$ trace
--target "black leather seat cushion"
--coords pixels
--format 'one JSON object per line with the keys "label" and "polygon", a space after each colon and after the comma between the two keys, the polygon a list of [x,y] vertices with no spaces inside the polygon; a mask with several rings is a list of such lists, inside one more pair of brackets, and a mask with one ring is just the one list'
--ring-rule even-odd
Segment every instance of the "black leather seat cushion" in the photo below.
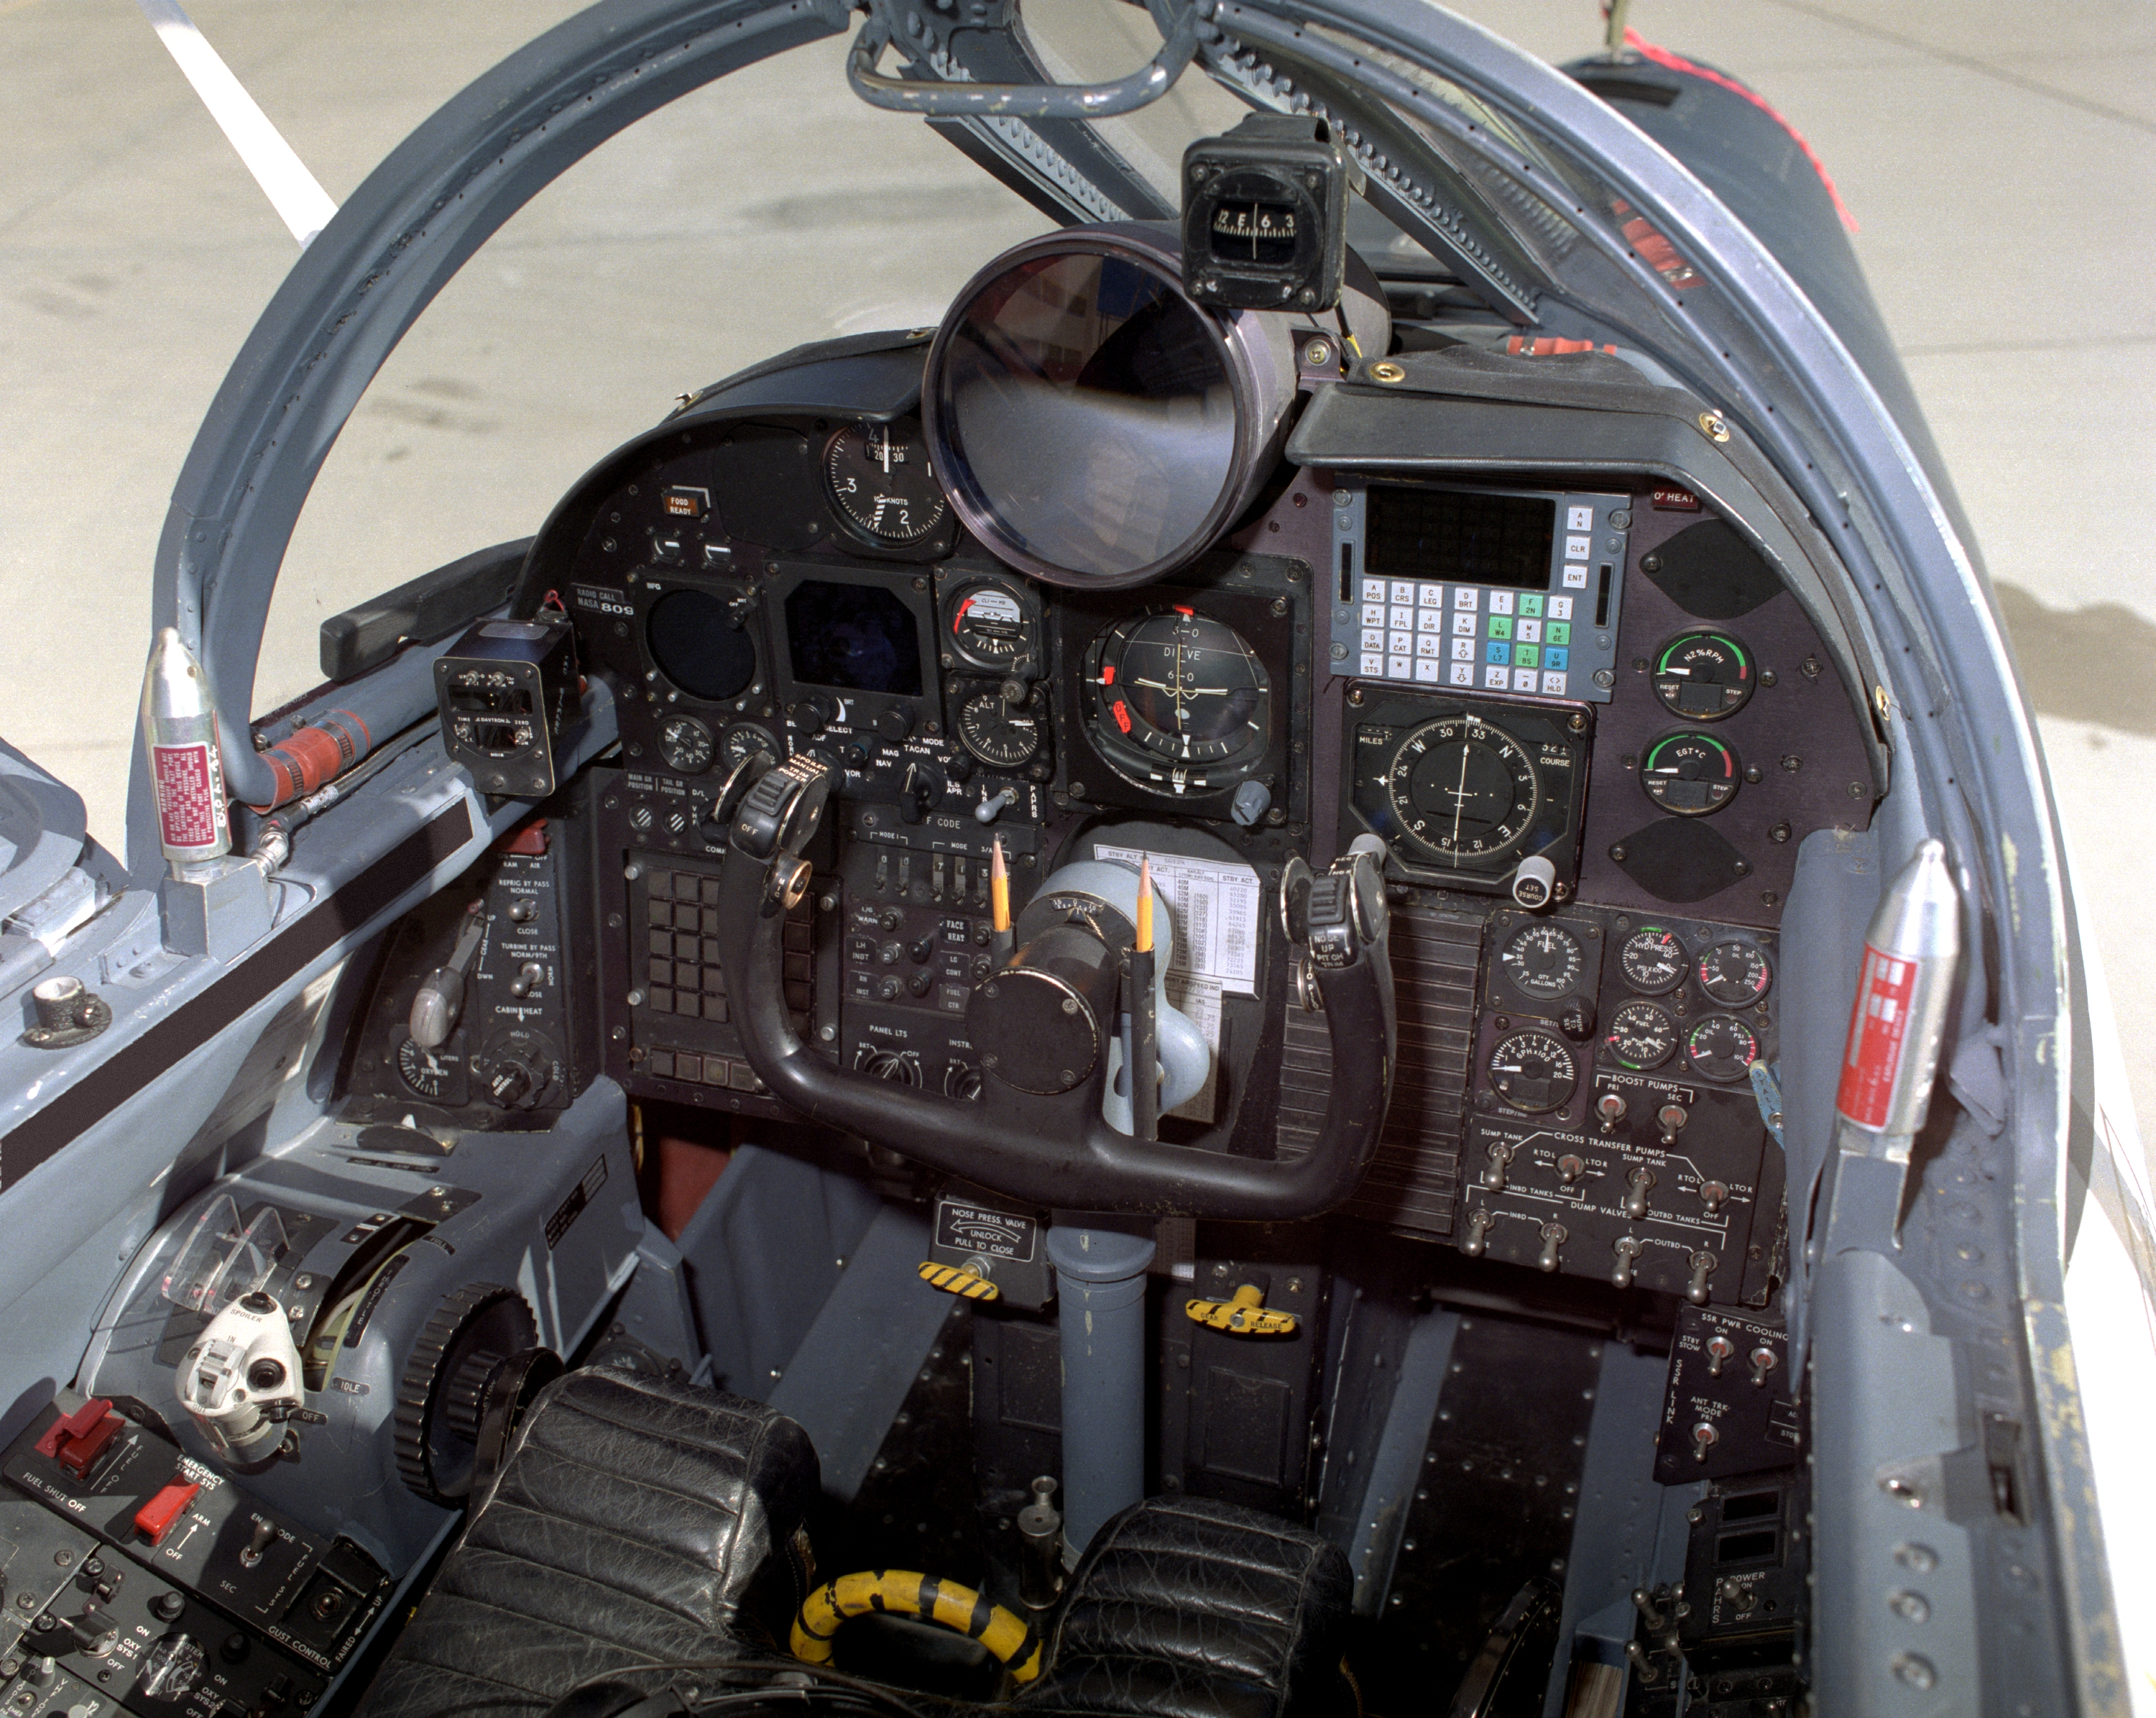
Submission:
{"label": "black leather seat cushion", "polygon": [[602,1369],[572,1372],[549,1386],[533,1405],[491,1491],[480,1503],[369,1694],[365,1718],[429,1718],[447,1712],[536,1715],[582,1683],[603,1675],[655,1690],[670,1678],[656,1666],[773,1652],[803,1595],[790,1543],[819,1486],[817,1458],[803,1429],[776,1411],[716,1391]]}
{"label": "black leather seat cushion", "polygon": [[1343,1552],[1316,1534],[1230,1505],[1194,1499],[1148,1500],[1123,1512],[1103,1527],[1073,1575],[1065,1607],[1050,1644],[1048,1672],[1004,1710],[1018,1713],[1128,1715],[1128,1718],[1330,1718],[1354,1710],[1353,1695],[1339,1670],[1352,1594],[1352,1573]]}

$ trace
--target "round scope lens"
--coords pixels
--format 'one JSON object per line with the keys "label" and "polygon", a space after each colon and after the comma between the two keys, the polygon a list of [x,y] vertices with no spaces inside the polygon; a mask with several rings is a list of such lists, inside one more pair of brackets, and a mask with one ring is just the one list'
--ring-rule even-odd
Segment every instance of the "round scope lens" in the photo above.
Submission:
{"label": "round scope lens", "polygon": [[1204,547],[1244,487],[1246,443],[1232,360],[1218,321],[1185,297],[1178,279],[1163,265],[1122,249],[1067,249],[1021,256],[975,285],[955,306],[939,340],[930,401],[937,469],[967,524],[1018,566],[1053,581],[1074,584],[1132,583],[1166,570]]}
{"label": "round scope lens", "polygon": [[732,623],[727,604],[715,595],[695,588],[668,592],[650,607],[646,623],[646,640],[654,662],[671,682],[692,697],[709,702],[737,697],[753,678],[756,665],[754,648],[745,629]]}

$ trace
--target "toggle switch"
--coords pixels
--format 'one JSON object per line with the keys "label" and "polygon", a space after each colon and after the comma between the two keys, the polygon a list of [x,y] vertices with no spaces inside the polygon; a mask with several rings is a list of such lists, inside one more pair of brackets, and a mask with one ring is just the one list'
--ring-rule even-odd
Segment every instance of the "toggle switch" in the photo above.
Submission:
{"label": "toggle switch", "polygon": [[1622,1094],[1613,1090],[1603,1093],[1598,1099],[1595,1107],[1601,1133],[1605,1135],[1612,1134],[1625,1120],[1628,1113],[1628,1104]]}
{"label": "toggle switch", "polygon": [[1494,1222],[1493,1216],[1487,1211],[1476,1211],[1469,1217],[1467,1235],[1460,1245],[1461,1252],[1471,1258],[1479,1258],[1486,1252],[1487,1234]]}
{"label": "toggle switch", "polygon": [[1674,1145],[1679,1134],[1688,1122],[1688,1113],[1683,1106],[1674,1103],[1663,1104],[1656,1112],[1656,1119],[1661,1129],[1661,1144],[1666,1148]]}
{"label": "toggle switch", "polygon": [[1707,1280],[1717,1267],[1717,1258],[1713,1253],[1702,1250],[1691,1254],[1689,1261],[1691,1270],[1686,1293],[1688,1300],[1695,1305],[1706,1305],[1709,1299]]}
{"label": "toggle switch", "polygon": [[1558,1157],[1555,1166],[1561,1185],[1568,1188],[1573,1187],[1584,1178],[1585,1169],[1584,1160],[1577,1155],[1568,1153]]}
{"label": "toggle switch", "polygon": [[1553,1273],[1560,1268],[1560,1248],[1568,1238],[1568,1232],[1563,1226],[1551,1220],[1541,1225],[1540,1234],[1543,1243],[1537,1262],[1538,1268],[1547,1273]]}
{"label": "toggle switch", "polygon": [[1633,1168],[1627,1178],[1627,1193],[1622,1207],[1628,1220],[1639,1221],[1646,1216],[1648,1209],[1648,1194],[1656,1184],[1656,1178],[1652,1172],[1643,1166]]}
{"label": "toggle switch", "polygon": [[1753,1349],[1748,1357],[1752,1369],[1751,1382],[1756,1387],[1765,1387],[1769,1375],[1778,1364],[1774,1350],[1768,1345],[1763,1344]]}
{"label": "toggle switch", "polygon": [[1517,1148],[1512,1144],[1500,1142],[1489,1147],[1491,1166],[1483,1171],[1480,1178],[1483,1186],[1493,1192],[1503,1191],[1507,1186],[1507,1168],[1514,1155]]}
{"label": "toggle switch", "polygon": [[1612,1249],[1618,1261],[1610,1278],[1614,1287],[1627,1290],[1634,1285],[1635,1262],[1644,1251],[1644,1244],[1631,1236],[1622,1236],[1614,1242]]}
{"label": "toggle switch", "polygon": [[1710,1421],[1702,1420],[1695,1424],[1691,1433],[1695,1448],[1694,1461],[1704,1464],[1710,1451],[1719,1440],[1719,1434],[1715,1426]]}
{"label": "toggle switch", "polygon": [[1724,1202],[1728,1199],[1730,1191],[1727,1184],[1718,1180],[1708,1180],[1701,1181],[1698,1190],[1700,1197],[1709,1215],[1717,1214]]}
{"label": "toggle switch", "polygon": [[1717,1332],[1706,1343],[1706,1351],[1709,1358],[1709,1376],[1720,1377],[1727,1363],[1736,1353],[1735,1345],[1725,1334]]}

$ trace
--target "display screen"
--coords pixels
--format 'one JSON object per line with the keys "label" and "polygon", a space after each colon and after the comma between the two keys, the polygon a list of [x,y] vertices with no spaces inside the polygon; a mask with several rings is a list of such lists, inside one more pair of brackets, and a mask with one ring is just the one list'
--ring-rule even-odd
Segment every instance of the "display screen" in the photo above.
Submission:
{"label": "display screen", "polygon": [[923,691],[918,630],[914,614],[896,594],[882,587],[806,579],[788,594],[784,604],[792,674],[797,682],[870,692],[917,697]]}
{"label": "display screen", "polygon": [[1549,584],[1557,506],[1549,497],[1403,486],[1371,485],[1367,491],[1364,566],[1371,575],[1539,589]]}

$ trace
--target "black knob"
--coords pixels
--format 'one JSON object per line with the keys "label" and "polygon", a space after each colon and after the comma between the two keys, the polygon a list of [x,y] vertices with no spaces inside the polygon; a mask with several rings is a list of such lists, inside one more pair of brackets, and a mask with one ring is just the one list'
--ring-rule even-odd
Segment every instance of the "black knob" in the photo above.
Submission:
{"label": "black knob", "polygon": [[185,1609],[185,1602],[182,1595],[176,1592],[166,1591],[153,1596],[148,1603],[148,1609],[158,1620],[167,1623],[177,1622]]}
{"label": "black knob", "polygon": [[1566,1037],[1576,1042],[1584,1042],[1594,1035],[1596,1021],[1596,1011],[1593,1000],[1585,997],[1575,997],[1567,1001],[1558,1016],[1558,1028]]}
{"label": "black knob", "polygon": [[812,697],[804,699],[789,707],[788,713],[791,721],[803,736],[812,738],[821,733],[834,712],[825,700]]}
{"label": "black knob", "polygon": [[975,762],[970,754],[961,752],[952,756],[945,766],[946,774],[951,780],[962,783],[970,779],[976,768]]}
{"label": "black knob", "polygon": [[917,964],[925,963],[930,959],[935,951],[936,939],[935,934],[932,931],[908,945],[907,953],[911,960]]}
{"label": "black knob", "polygon": [[504,1109],[528,1108],[536,1105],[551,1079],[551,1072],[529,1047],[513,1046],[497,1057],[486,1079],[487,1095],[495,1104]]}
{"label": "black knob", "polygon": [[913,723],[912,712],[909,707],[901,706],[890,708],[878,713],[873,719],[874,729],[884,738],[894,743],[903,741],[911,732]]}
{"label": "black knob", "polygon": [[924,970],[916,970],[908,980],[907,987],[911,995],[917,998],[927,997],[932,985],[932,976]]}
{"label": "black knob", "polygon": [[228,1636],[222,1643],[219,1649],[220,1657],[227,1663],[238,1664],[248,1656],[251,1649],[251,1643],[245,1633],[235,1632]]}
{"label": "black knob", "polygon": [[896,908],[887,908],[879,915],[878,923],[881,930],[886,933],[896,932],[902,922],[901,914]]}
{"label": "black knob", "polygon": [[841,760],[848,769],[856,770],[866,769],[870,761],[871,755],[868,748],[858,740],[846,744],[841,750]]}
{"label": "black knob", "polygon": [[879,959],[881,964],[886,966],[894,966],[898,964],[902,954],[901,945],[894,941],[883,944],[879,950]]}
{"label": "black knob", "polygon": [[902,993],[904,987],[903,983],[896,975],[886,976],[880,981],[878,987],[878,997],[886,1001],[896,1001]]}
{"label": "black knob", "polygon": [[942,796],[946,785],[940,772],[916,759],[907,764],[901,786],[901,815],[903,821],[916,824],[922,821],[927,810]]}

